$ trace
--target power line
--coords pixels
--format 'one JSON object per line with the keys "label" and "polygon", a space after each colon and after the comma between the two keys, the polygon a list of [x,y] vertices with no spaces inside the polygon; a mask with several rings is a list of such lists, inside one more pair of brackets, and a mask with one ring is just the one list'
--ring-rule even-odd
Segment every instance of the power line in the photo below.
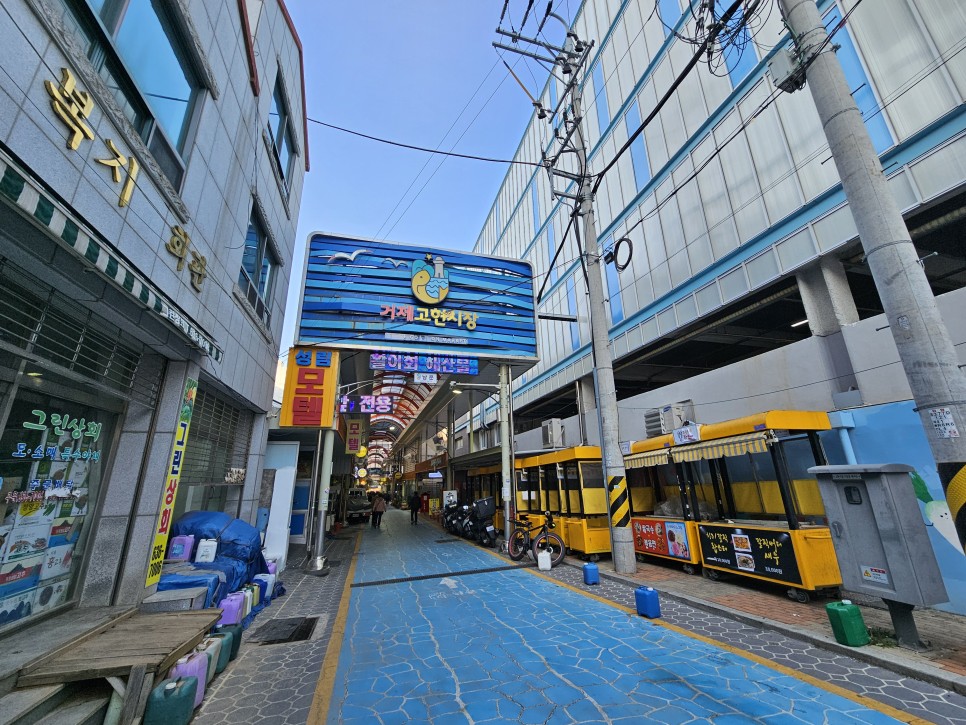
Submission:
{"label": "power line", "polygon": [[328,128],[378,142],[394,146],[438,155],[479,161],[512,165],[536,167],[541,165],[538,163],[503,159],[451,152],[447,152],[403,143],[377,137],[331,124],[311,118],[306,118],[310,122]]}

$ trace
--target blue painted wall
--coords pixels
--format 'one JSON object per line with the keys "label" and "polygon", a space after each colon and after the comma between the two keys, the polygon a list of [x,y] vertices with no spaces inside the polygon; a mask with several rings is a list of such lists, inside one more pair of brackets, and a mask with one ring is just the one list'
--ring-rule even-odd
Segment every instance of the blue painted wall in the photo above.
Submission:
{"label": "blue painted wall", "polygon": [[[939,479],[935,461],[929,448],[925,433],[912,401],[849,410],[856,425],[849,433],[858,463],[900,463],[913,466],[925,484],[926,494],[920,496],[920,509],[951,601],[935,608],[966,615],[966,555],[955,540],[955,532],[947,511],[945,519],[940,515],[945,499]],[[935,503],[927,507],[923,497],[932,499]]]}

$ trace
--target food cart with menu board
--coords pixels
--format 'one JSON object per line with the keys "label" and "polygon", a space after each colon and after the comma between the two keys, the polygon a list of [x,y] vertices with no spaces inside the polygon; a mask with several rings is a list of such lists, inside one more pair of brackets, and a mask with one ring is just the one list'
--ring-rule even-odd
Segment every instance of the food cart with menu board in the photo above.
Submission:
{"label": "food cart with menu board", "polygon": [[[807,468],[827,463],[818,432],[832,429],[826,412],[777,410],[705,426],[690,425],[687,431],[661,437],[659,445],[651,444],[649,451],[656,459],[662,447],[670,457],[678,480],[680,503],[667,506],[686,527],[689,549],[698,549],[705,575],[713,579],[725,572],[788,586],[789,597],[806,602],[812,592],[837,588],[842,582],[817,483]],[[631,459],[645,445],[632,448]]]}

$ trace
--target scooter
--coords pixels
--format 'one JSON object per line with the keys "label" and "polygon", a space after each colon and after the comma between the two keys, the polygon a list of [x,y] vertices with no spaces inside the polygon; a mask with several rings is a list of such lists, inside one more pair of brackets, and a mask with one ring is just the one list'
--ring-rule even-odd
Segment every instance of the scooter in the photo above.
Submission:
{"label": "scooter", "polygon": [[445,505],[442,514],[442,523],[445,530],[452,534],[457,534],[456,521],[457,516],[460,511],[459,505],[454,502]]}
{"label": "scooter", "polygon": [[495,501],[493,497],[486,497],[473,502],[471,515],[464,525],[468,532],[467,537],[476,541],[481,545],[487,547],[496,547],[497,536],[493,521],[493,517],[495,513]]}

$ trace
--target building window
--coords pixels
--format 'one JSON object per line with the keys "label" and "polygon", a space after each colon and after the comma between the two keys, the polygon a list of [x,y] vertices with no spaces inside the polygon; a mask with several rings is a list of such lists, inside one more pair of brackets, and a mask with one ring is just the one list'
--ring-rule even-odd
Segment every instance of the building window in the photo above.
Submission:
{"label": "building window", "polygon": [[[622,300],[622,292],[619,274],[614,263],[606,263],[605,270],[610,306],[612,323],[617,324],[624,319],[624,312]],[[612,246],[613,240],[608,237],[602,244],[602,248],[606,249]]]}
{"label": "building window", "polygon": [[178,32],[163,4],[148,0],[63,0],[66,24],[86,47],[86,55],[113,94],[120,107],[175,188],[179,188],[184,174],[183,154],[191,118],[202,87],[191,67]]}
{"label": "building window", "polygon": [[681,10],[679,0],[659,0],[659,15],[665,30],[665,35],[669,37],[681,16]]}
{"label": "building window", "polygon": [[[630,150],[637,191],[642,191],[651,178],[647,153],[643,133],[632,142]],[[641,125],[641,118],[637,102],[632,102],[625,113],[625,120],[628,137],[634,134]]]}
{"label": "building window", "polygon": [[610,123],[610,115],[608,104],[604,73],[602,64],[600,61],[594,68],[592,73],[595,96],[595,100],[599,130],[599,135],[603,137]]}
{"label": "building window", "polygon": [[281,73],[277,77],[271,100],[268,124],[268,132],[277,168],[282,178],[285,191],[289,192],[290,188],[295,155],[294,138],[291,125],[291,115],[282,84]]}
{"label": "building window", "polygon": [[246,237],[239,279],[239,285],[258,316],[268,326],[271,322],[271,301],[276,271],[280,263],[269,242],[268,236],[254,209],[253,209]]}

